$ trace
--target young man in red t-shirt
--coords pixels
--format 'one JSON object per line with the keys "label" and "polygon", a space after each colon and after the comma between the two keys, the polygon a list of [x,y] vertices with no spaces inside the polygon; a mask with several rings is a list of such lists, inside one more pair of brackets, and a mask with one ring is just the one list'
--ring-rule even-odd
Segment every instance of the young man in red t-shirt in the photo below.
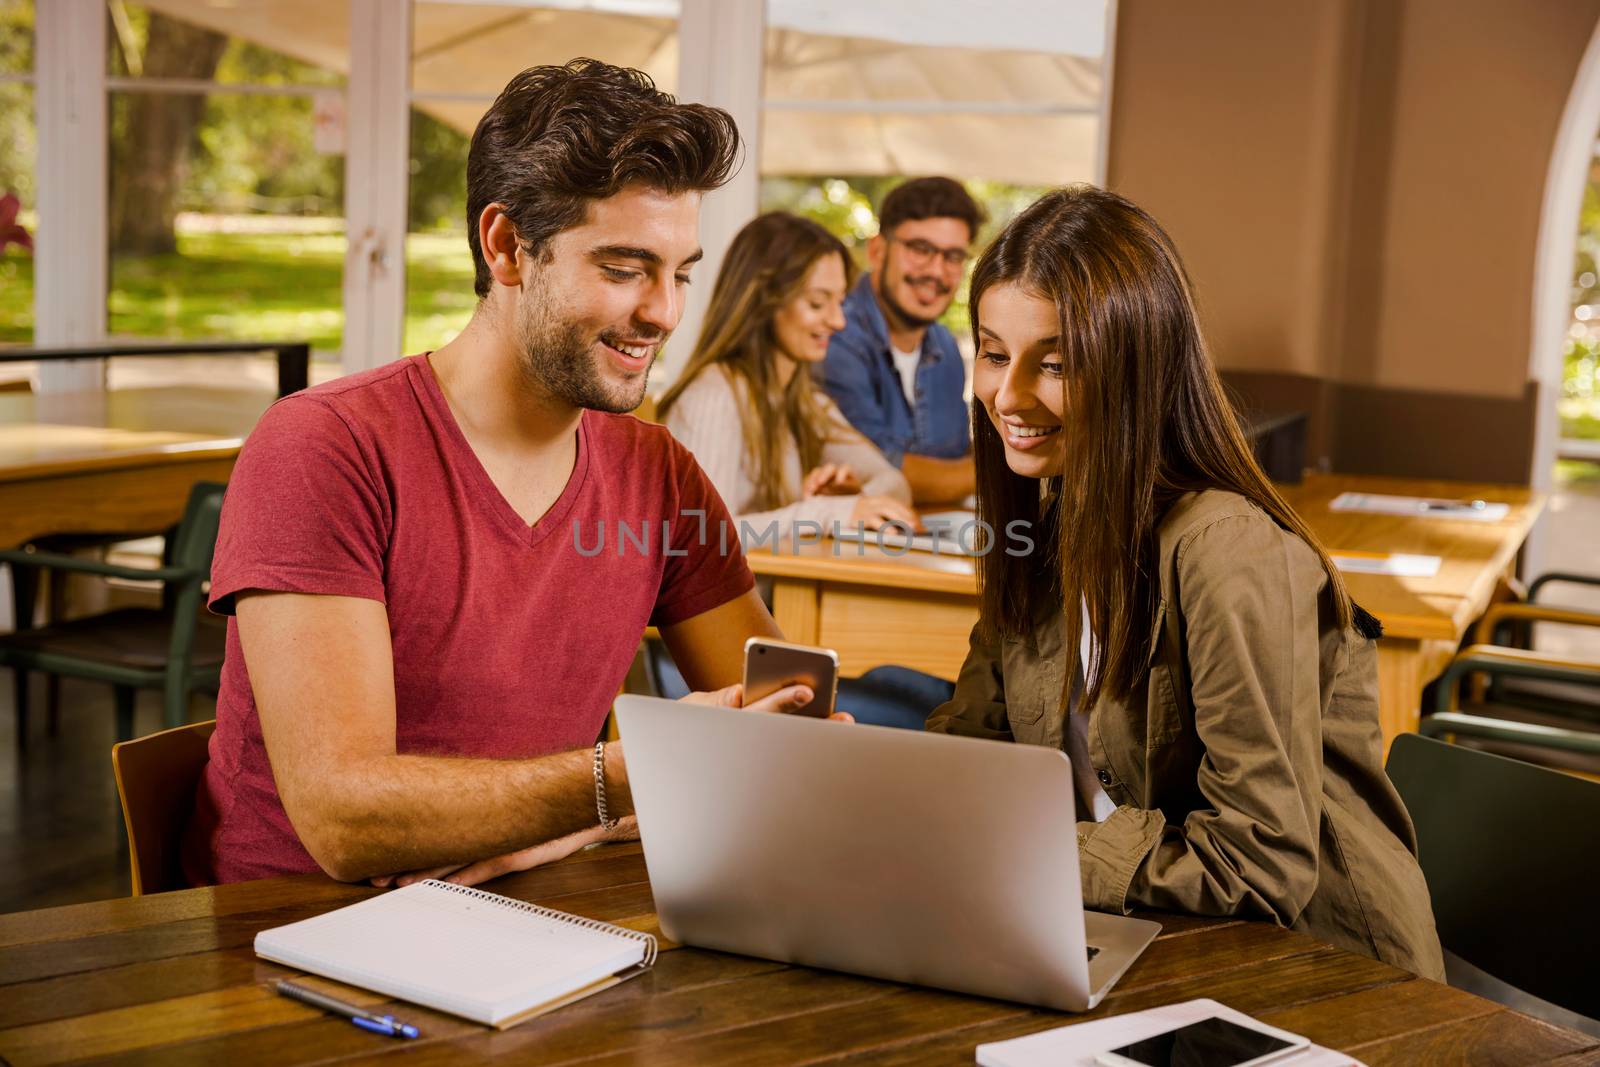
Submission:
{"label": "young man in red t-shirt", "polygon": [[[777,633],[739,549],[717,535],[728,513],[693,458],[664,431],[626,415],[644,399],[648,367],[680,317],[690,267],[702,256],[697,237],[700,195],[726,181],[738,153],[738,133],[725,111],[675,102],[638,73],[586,60],[518,74],[478,124],[468,158],[468,226],[480,305],[465,331],[443,348],[301,392],[274,405],[244,446],[227,495],[212,577],[211,607],[231,618],[216,729],[185,845],[191,879],[230,881],[319,869],[341,880],[391,881],[439,875],[470,883],[560,857],[589,842],[628,834],[634,825],[621,746],[594,743],[647,624],[657,625],[700,700],[737,704],[743,641]],[[795,686],[759,706],[786,711],[811,697]],[[622,825],[600,828],[600,805]]]}

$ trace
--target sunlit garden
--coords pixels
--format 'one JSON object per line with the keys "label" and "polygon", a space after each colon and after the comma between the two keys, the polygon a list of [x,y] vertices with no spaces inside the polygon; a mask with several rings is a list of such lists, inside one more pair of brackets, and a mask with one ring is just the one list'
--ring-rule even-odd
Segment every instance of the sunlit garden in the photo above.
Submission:
{"label": "sunlit garden", "polygon": [[[107,327],[112,336],[229,339],[306,339],[322,358],[337,358],[342,336],[342,277],[346,244],[342,219],[258,213],[231,215],[180,213],[175,220],[175,251],[112,257]],[[475,304],[471,258],[462,230],[441,228],[408,234],[405,349],[414,352],[438,346],[461,328]],[[781,178],[763,181],[763,209],[784,208],[816,218],[864,257],[864,243],[877,231],[873,207],[894,180]],[[0,260],[0,344],[32,341],[32,260],[22,249],[11,249]],[[992,218],[979,244],[1043,190],[975,181],[971,185]],[[968,331],[966,295],[963,289],[944,320],[961,337]]]}
{"label": "sunlit garden", "polygon": [[[267,232],[228,232],[225,219],[204,219],[205,227],[179,226],[177,252],[117,260],[113,265],[107,324],[111,335],[168,338],[306,339],[322,358],[336,358],[342,338],[342,275],[346,241],[337,223],[314,219],[289,220]],[[407,349],[432,348],[458,330],[474,306],[471,261],[464,239],[454,234],[412,234],[408,240]],[[0,343],[32,340],[32,260],[12,252],[0,264]]]}

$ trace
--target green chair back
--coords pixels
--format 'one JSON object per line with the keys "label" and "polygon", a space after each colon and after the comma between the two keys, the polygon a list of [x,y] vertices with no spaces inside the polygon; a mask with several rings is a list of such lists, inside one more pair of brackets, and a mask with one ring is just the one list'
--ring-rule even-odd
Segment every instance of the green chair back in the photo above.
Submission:
{"label": "green chair back", "polygon": [[[115,689],[119,739],[132,737],[136,688],[163,689],[163,720],[170,729],[186,722],[190,693],[196,686],[215,685],[221,668],[213,656],[195,666],[196,629],[215,548],[225,484],[203,481],[192,486],[181,522],[167,536],[161,571],[124,567],[44,553],[0,552],[7,564],[50,567],[57,570],[162,582],[162,615],[171,622],[165,666],[88,653],[61,631],[74,627],[80,636],[105,619],[108,626],[137,627],[140,633],[151,633],[148,620],[131,621],[115,612],[68,621],[59,627],[0,639],[0,663],[14,668],[19,749],[26,739],[27,677],[33,671],[110,683]],[[108,653],[117,651],[118,643],[97,632],[93,637]]]}
{"label": "green chair back", "polygon": [[225,484],[214,482],[200,482],[193,486],[175,535],[169,539],[168,561],[171,566],[190,567],[209,572],[217,538]]}
{"label": "green chair back", "polygon": [[1439,934],[1444,948],[1500,980],[1554,1004],[1592,1018],[1600,1018],[1600,914],[1591,895],[1600,887],[1600,784],[1535,765],[1412,734],[1402,734],[1392,745],[1386,770],[1410,812],[1418,835],[1420,861],[1428,883]]}
{"label": "green chair back", "polygon": [[[169,729],[181,725],[187,713],[191,662],[197,619],[203,603],[204,591],[202,581],[188,581],[175,589],[169,586],[163,593],[163,604],[171,610],[173,622],[164,699],[164,723]],[[182,520],[168,542],[169,565],[188,568],[209,576],[219,529],[220,516],[226,484],[213,482],[199,482],[192,487]]]}

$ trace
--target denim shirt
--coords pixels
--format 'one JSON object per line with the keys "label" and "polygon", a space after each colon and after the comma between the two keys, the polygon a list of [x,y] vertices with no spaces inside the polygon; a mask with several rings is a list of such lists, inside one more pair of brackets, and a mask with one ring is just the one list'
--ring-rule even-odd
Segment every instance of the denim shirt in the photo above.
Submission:
{"label": "denim shirt", "polygon": [[874,443],[891,463],[901,466],[906,452],[938,458],[961,458],[970,451],[969,414],[963,399],[966,372],[954,336],[943,326],[934,322],[925,332],[915,379],[915,405],[908,403],[901,378],[893,363],[888,325],[871,286],[870,274],[864,274],[844,302],[846,326],[832,337],[820,375],[824,388],[853,426]]}

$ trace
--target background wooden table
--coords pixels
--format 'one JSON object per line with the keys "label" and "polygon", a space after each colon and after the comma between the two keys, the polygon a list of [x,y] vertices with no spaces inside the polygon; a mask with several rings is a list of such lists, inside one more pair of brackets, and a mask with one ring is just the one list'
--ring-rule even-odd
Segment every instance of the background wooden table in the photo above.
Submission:
{"label": "background wooden table", "polygon": [[976,582],[971,558],[878,548],[875,544],[827,539],[813,544],[750,552],[747,557],[754,572],[772,581],[773,615],[789,641],[835,649],[843,672],[853,676],[880,665],[893,663],[914,668],[954,681],[967,653],[971,628],[977,619]]}
{"label": "background wooden table", "polygon": [[[1383,622],[1386,636],[1379,643],[1380,714],[1386,744],[1400,733],[1417,730],[1422,689],[1443,671],[1474,621],[1488,608],[1502,580],[1514,574],[1517,557],[1544,504],[1543,496],[1525,487],[1343,475],[1313,475],[1297,486],[1281,487],[1286,498],[1332,553],[1433,555],[1442,558],[1440,572],[1429,579],[1363,574],[1345,575],[1351,597]],[[1507,517],[1493,523],[1421,515],[1410,516],[1334,511],[1329,504],[1343,492],[1497,501],[1511,505]]]}
{"label": "background wooden table", "polygon": [[[1354,599],[1383,622],[1387,634],[1379,646],[1380,706],[1385,739],[1416,730],[1422,688],[1441,673],[1472,623],[1487,608],[1501,579],[1512,572],[1519,551],[1543,506],[1543,497],[1527,488],[1341,475],[1309,475],[1300,485],[1280,487],[1288,500],[1332,553],[1437,555],[1443,560],[1438,574],[1427,579],[1349,573],[1345,578]],[[883,664],[898,663],[954,681],[965,657],[970,629],[977,619],[976,582],[970,558],[911,551],[900,555],[852,542],[823,541],[793,549],[751,551],[750,566],[773,583],[773,614],[790,640],[836,649],[844,672],[853,675]],[[1332,511],[1328,504],[1343,491],[1504,501],[1512,506],[1507,518],[1494,523]]]}
{"label": "background wooden table", "polygon": [[[379,996],[328,986],[421,1026],[423,1039],[407,1043],[373,1035],[274,994],[265,983],[293,972],[254,958],[250,945],[259,929],[302,919],[376,892],[307,876],[0,916],[0,1056],[18,1067],[113,1058],[119,1063],[251,1065],[341,1062],[476,1064],[500,1058],[545,1064],[588,1063],[715,1064],[863,1063],[971,1065],[975,1045],[1090,1018],[1207,996],[1372,1064],[1593,1063],[1600,1059],[1600,1039],[1550,1026],[1473,996],[1266,924],[1161,916],[1165,929],[1098,1010],[1084,1017],[667,944],[653,972],[511,1031],[497,1032]],[[499,880],[488,888],[521,899],[658,933],[642,857],[637,844],[594,848],[554,866]]]}
{"label": "background wooden table", "polygon": [[200,480],[227,481],[242,443],[276,395],[268,390],[180,387],[58,394],[0,394],[0,547],[12,547],[46,534],[157,531],[179,521],[191,486]]}

